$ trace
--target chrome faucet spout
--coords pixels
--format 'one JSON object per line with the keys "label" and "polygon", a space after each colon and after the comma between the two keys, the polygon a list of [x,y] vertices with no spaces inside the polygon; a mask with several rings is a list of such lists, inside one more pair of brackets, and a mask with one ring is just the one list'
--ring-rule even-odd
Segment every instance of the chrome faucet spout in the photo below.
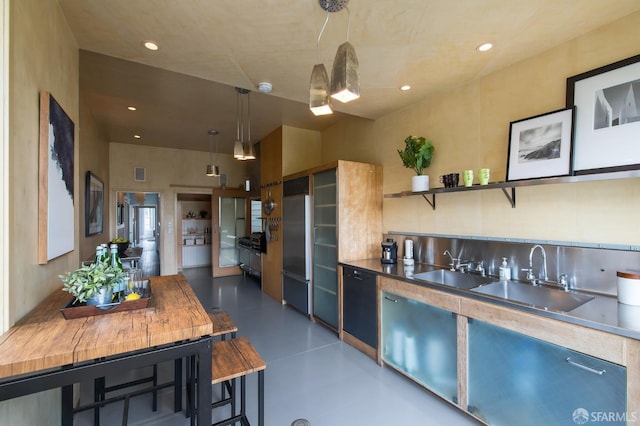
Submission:
{"label": "chrome faucet spout", "polygon": [[451,261],[450,265],[449,263],[450,269],[451,271],[455,271],[459,263],[459,258],[455,258],[450,252],[449,250],[445,250],[443,254],[443,255],[447,255],[450,257]]}
{"label": "chrome faucet spout", "polygon": [[[537,285],[540,279],[548,282],[547,266],[546,253],[544,247],[536,243],[531,250],[529,256],[529,268],[530,274],[527,276],[532,276],[532,284]],[[541,252],[543,261],[542,270],[538,275],[536,280],[536,276],[533,273],[533,256],[534,252],[538,247]]]}

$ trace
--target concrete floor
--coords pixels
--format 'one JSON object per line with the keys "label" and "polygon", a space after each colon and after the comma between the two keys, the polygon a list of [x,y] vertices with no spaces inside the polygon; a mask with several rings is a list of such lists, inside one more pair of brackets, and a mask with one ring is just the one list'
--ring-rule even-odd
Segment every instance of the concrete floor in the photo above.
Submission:
{"label": "concrete floor", "polygon": [[[450,405],[389,368],[378,366],[374,361],[338,339],[335,333],[303,316],[289,307],[283,306],[260,291],[259,283],[255,278],[238,276],[211,279],[209,268],[192,268],[184,272],[206,310],[211,311],[222,309],[228,312],[239,328],[238,335],[247,336],[267,363],[265,378],[265,426],[289,426],[297,419],[307,419],[312,426],[335,426],[350,425],[365,426],[426,425],[475,425],[479,423]],[[159,409],[155,413],[151,409],[151,394],[133,397],[129,411],[129,425],[188,425],[189,421],[182,412],[173,413],[173,388],[167,388],[159,392]],[[101,425],[122,425],[123,402],[116,402],[101,409]],[[257,425],[256,391],[257,375],[253,374],[247,380],[248,415],[252,424]],[[93,425],[93,412],[76,413],[74,425]],[[138,371],[116,373],[107,379],[107,384],[146,373]],[[170,380],[173,376],[173,363],[160,365],[160,380]],[[92,394],[92,383],[83,383],[80,388],[82,402],[90,401]],[[228,407],[214,411],[212,421],[228,416]],[[214,397],[219,394],[219,386],[213,388]]]}

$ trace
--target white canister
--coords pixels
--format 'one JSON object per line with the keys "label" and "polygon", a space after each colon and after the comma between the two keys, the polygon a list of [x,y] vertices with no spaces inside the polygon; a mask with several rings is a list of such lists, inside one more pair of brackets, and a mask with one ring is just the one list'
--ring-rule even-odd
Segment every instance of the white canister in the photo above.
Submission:
{"label": "white canister", "polygon": [[405,239],[404,244],[404,258],[407,259],[413,259],[413,241],[410,239]]}
{"label": "white canister", "polygon": [[617,271],[617,278],[618,300],[621,303],[629,305],[640,306],[640,271]]}

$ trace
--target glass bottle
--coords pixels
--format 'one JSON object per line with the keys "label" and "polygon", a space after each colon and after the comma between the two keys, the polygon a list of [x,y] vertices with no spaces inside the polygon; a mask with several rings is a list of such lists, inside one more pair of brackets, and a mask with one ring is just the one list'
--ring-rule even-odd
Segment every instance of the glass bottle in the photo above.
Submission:
{"label": "glass bottle", "polygon": [[[124,270],[118,254],[118,244],[110,244],[110,260],[112,268],[121,270]],[[121,298],[124,297],[124,289],[125,283],[121,280],[113,289],[113,300],[116,302],[120,301]]]}
{"label": "glass bottle", "polygon": [[102,245],[98,245],[97,247],[96,245],[96,251],[95,264],[101,263],[103,254],[103,249]]}
{"label": "glass bottle", "polygon": [[101,262],[103,263],[107,263],[109,260],[110,262],[110,255],[109,246],[105,243],[103,243],[101,244],[102,248],[102,253]]}

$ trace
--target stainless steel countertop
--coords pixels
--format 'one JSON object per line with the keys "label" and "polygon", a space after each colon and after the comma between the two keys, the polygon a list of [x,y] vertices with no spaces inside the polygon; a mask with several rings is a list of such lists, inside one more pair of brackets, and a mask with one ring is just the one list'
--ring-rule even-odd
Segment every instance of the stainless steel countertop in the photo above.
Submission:
{"label": "stainless steel countertop", "polygon": [[[476,299],[562,321],[635,339],[640,341],[640,306],[632,306],[619,303],[617,298],[589,293],[585,293],[595,297],[590,301],[567,313],[546,310],[516,303],[463,289],[415,279],[405,274],[404,267],[400,259],[397,264],[382,264],[379,258],[341,262],[340,265],[353,267],[421,286]],[[442,268],[432,265],[415,263],[412,274],[417,274]]]}

